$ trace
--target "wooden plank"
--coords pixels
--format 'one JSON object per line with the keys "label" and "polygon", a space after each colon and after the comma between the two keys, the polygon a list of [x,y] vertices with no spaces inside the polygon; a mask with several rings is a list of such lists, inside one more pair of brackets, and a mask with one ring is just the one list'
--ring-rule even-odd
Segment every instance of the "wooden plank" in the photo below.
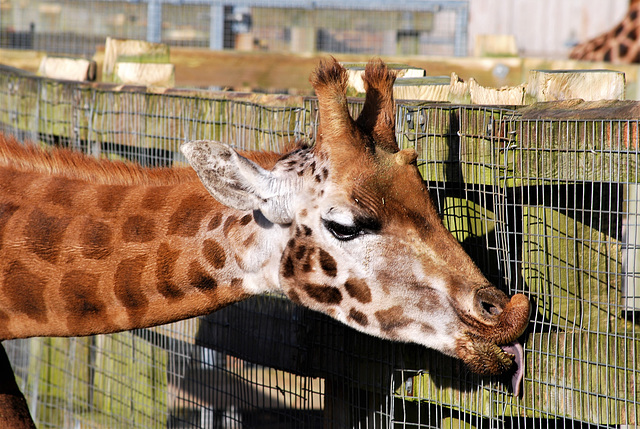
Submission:
{"label": "wooden plank", "polygon": [[426,77],[404,78],[397,78],[393,87],[393,92],[395,100],[411,100],[434,101],[448,101],[450,80],[449,76],[428,76]]}
{"label": "wooden plank", "polygon": [[[364,83],[362,78],[365,69],[366,63],[362,62],[342,62],[341,64],[346,68],[349,76],[348,86],[351,90],[356,92],[352,95],[359,94],[364,94],[365,92]],[[424,69],[417,67],[413,67],[406,64],[396,63],[386,63],[387,67],[397,73],[397,77],[402,78],[415,78],[424,77],[426,73]]]}
{"label": "wooden plank", "polygon": [[486,87],[480,84],[473,78],[468,79],[465,83],[456,73],[452,73],[448,99],[451,103],[462,104],[491,105],[523,105],[525,102],[525,85],[497,88]]}
{"label": "wooden plank", "polygon": [[[640,395],[639,381],[640,373],[634,365],[640,358],[640,345],[638,338],[589,333],[578,329],[574,331],[537,334],[531,334],[525,346],[526,371],[522,400],[509,395],[507,386],[496,379],[481,378],[467,372],[458,361],[431,351],[424,351],[412,358],[422,355],[421,364],[421,373],[413,377],[410,383],[405,382],[394,392],[397,396],[410,401],[422,401],[433,402],[467,416],[490,418],[497,416],[509,417],[566,418],[601,425],[634,425],[638,423],[639,408],[629,400]],[[412,356],[405,354],[405,366],[410,366]]]}
{"label": "wooden plank", "polygon": [[107,143],[144,148],[145,122],[145,117],[139,113],[146,111],[146,87],[123,87],[118,90],[107,89],[103,90],[98,89],[95,93],[94,102],[94,108],[91,120],[93,127],[91,135],[92,140],[102,144]]}
{"label": "wooden plank", "polygon": [[581,99],[589,101],[604,100],[623,100],[625,96],[625,75],[621,72],[609,70],[531,70],[529,74],[526,93],[528,103],[534,101],[538,102],[574,99]]}
{"label": "wooden plank", "polygon": [[1,87],[0,94],[0,122],[11,128],[22,131],[30,135],[37,134],[38,124],[38,105],[37,101],[38,87],[38,79],[33,74],[11,67],[0,65],[0,83]]}
{"label": "wooden plank", "polygon": [[539,312],[551,325],[564,329],[569,329],[579,326],[598,332],[610,332],[615,323],[618,330],[628,326],[620,311],[623,302],[622,283],[621,244],[603,233],[556,210],[539,206],[526,206],[523,213],[522,250],[522,274],[525,287],[535,297]]}
{"label": "wooden plank", "polygon": [[504,155],[509,157],[507,163],[508,175],[514,178],[512,184],[547,183],[551,181],[572,181],[635,182],[639,179],[637,171],[637,158],[632,145],[637,145],[638,123],[621,120],[546,120],[542,119],[518,120],[519,110],[514,119],[519,122],[514,137],[515,141]]}
{"label": "wooden plank", "polygon": [[640,374],[634,363],[640,359],[640,345],[638,336],[629,337],[590,333],[579,330],[574,331],[540,334],[533,337],[528,344],[538,349],[543,345],[552,345],[548,358],[538,360],[538,353],[527,353],[528,373],[532,379],[525,383],[524,394],[533,410],[539,415],[549,414],[599,424],[607,424],[634,425],[638,423],[638,408],[629,402],[631,398],[637,397],[640,392],[638,381]]}
{"label": "wooden plank", "polygon": [[96,347],[105,352],[96,354],[94,363],[96,370],[93,376],[91,404],[95,410],[106,415],[112,415],[126,422],[132,422],[143,427],[153,427],[166,419],[167,399],[167,352],[137,338],[127,332],[96,337]]}
{"label": "wooden plank", "polygon": [[530,105],[522,108],[518,110],[518,116],[525,120],[615,120],[622,121],[630,120],[634,121],[640,118],[640,101],[634,100],[611,100],[585,101],[581,99],[570,99],[569,100],[542,102]]}
{"label": "wooden plank", "polygon": [[399,108],[398,117],[402,121],[397,124],[397,140],[400,148],[415,148],[419,156],[419,169],[425,181],[441,181],[448,180],[448,165],[451,161],[452,139],[457,139],[455,127],[452,122],[457,120],[457,107],[446,105],[438,105],[434,106],[421,102],[419,103],[403,103]]}
{"label": "wooden plank", "polygon": [[92,380],[93,371],[91,357],[93,341],[90,337],[76,339],[62,338],[39,338],[31,340],[31,354],[36,359],[30,359],[28,384],[31,398],[37,400],[30,405],[36,421],[43,422],[61,427],[74,418],[69,415],[69,410],[85,410],[90,406],[93,389]]}
{"label": "wooden plank", "polygon": [[71,83],[52,79],[42,79],[39,82],[38,114],[39,121],[38,132],[44,135],[49,135],[70,138],[75,134],[73,129],[72,118],[74,117],[73,92],[75,85]]}

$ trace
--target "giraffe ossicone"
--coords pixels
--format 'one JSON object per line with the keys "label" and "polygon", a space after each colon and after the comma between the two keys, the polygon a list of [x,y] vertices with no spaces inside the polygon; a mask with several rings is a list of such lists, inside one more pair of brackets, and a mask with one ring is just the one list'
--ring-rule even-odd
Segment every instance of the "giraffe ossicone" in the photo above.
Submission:
{"label": "giraffe ossicone", "polygon": [[193,168],[149,169],[105,160],[100,161],[67,151],[46,152],[0,138],[0,304],[0,339],[40,336],[79,336],[145,327],[205,314],[255,294],[274,291],[286,294],[292,301],[324,313],[356,329],[382,338],[421,344],[463,360],[475,373],[499,374],[509,370],[514,361],[513,344],[528,325],[530,305],[525,295],[508,296],[490,284],[442,223],[415,163],[417,155],[413,149],[400,150],[395,139],[395,108],[392,91],[395,75],[380,61],[370,61],[364,73],[366,96],[362,112],[355,120],[349,113],[346,96],[347,72],[335,59],[323,61],[310,78],[318,96],[320,121],[314,146],[301,145],[287,154],[241,152],[219,142],[199,141],[185,143],[181,148]]}

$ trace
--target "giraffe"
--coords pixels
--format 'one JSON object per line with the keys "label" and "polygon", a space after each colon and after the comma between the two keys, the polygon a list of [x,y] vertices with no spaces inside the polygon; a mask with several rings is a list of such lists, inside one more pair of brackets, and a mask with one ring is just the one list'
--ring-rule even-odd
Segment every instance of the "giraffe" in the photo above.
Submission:
{"label": "giraffe", "polygon": [[362,332],[396,341],[417,343],[463,360],[471,370],[481,374],[500,374],[521,363],[521,348],[516,341],[528,325],[530,305],[523,293],[508,297],[487,280],[442,223],[416,165],[417,153],[412,149],[399,149],[395,137],[395,107],[392,90],[395,74],[380,60],[369,61],[364,76],[367,91],[362,113],[354,120],[346,107],[347,71],[334,59],[323,60],[310,78],[318,97],[320,121],[315,145],[301,144],[285,154],[237,151],[228,145],[212,141],[190,141],[180,147],[192,168],[154,169],[93,158],[66,150],[44,151],[6,137],[0,138],[0,289],[0,340],[38,336],[81,336],[147,327],[205,314],[255,294],[279,291],[296,303],[324,313]]}
{"label": "giraffe", "polygon": [[631,0],[628,11],[622,21],[611,30],[600,35],[595,38],[581,43],[575,46],[569,54],[569,58],[578,60],[597,61],[606,61],[614,63],[640,63],[640,0]]}

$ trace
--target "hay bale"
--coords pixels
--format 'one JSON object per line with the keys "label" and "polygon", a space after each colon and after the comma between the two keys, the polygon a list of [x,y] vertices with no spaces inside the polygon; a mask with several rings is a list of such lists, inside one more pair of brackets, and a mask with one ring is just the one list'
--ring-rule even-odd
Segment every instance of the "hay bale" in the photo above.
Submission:
{"label": "hay bale", "polygon": [[49,78],[65,80],[80,81],[94,81],[96,78],[96,70],[97,66],[95,61],[78,58],[73,58],[53,57],[45,56],[41,61],[38,71],[38,75]]}

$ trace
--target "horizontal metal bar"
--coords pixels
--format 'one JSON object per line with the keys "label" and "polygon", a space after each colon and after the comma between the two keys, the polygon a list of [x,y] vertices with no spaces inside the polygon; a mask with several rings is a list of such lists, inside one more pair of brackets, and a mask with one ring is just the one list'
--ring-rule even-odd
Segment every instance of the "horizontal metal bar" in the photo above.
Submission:
{"label": "horizontal metal bar", "polygon": [[[226,1],[222,0],[124,0],[130,3],[147,3],[154,2],[175,5],[192,5],[235,6],[275,8],[325,9],[346,9],[369,10],[400,10],[423,11],[456,10],[468,8],[468,1],[464,0],[438,1],[412,0],[403,0],[391,2],[387,0],[352,0],[348,1],[332,0],[233,0]],[[103,1],[123,3],[123,0],[101,0]]]}

